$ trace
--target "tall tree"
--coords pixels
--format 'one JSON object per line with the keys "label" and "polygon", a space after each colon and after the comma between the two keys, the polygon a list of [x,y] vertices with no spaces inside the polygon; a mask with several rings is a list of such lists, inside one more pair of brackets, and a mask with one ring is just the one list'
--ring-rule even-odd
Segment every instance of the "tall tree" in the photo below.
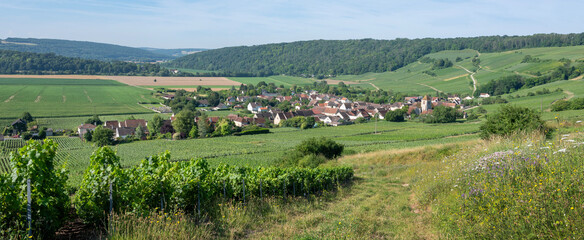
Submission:
{"label": "tall tree", "polygon": [[150,135],[155,136],[160,133],[160,130],[162,126],[164,123],[164,119],[159,115],[155,115],[152,120],[148,123],[148,127]]}
{"label": "tall tree", "polygon": [[188,135],[194,124],[194,112],[189,110],[182,110],[182,111],[175,115],[175,119],[172,123],[173,127],[176,132],[180,132],[181,134]]}
{"label": "tall tree", "polygon": [[208,137],[207,136],[208,134],[212,132],[212,131],[208,118],[206,114],[202,114],[199,118],[198,123],[197,121],[199,137],[202,138]]}

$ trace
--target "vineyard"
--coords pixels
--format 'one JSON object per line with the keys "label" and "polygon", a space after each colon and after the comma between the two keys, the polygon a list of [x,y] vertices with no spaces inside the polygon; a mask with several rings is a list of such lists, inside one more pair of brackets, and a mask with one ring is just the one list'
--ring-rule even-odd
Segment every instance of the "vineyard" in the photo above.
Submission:
{"label": "vineyard", "polygon": [[[193,159],[189,161],[171,162],[170,153],[166,152],[143,159],[139,165],[129,168],[122,168],[119,158],[111,148],[105,147],[96,150],[90,157],[89,167],[85,170],[81,184],[75,194],[74,205],[78,215],[87,223],[102,224],[112,212],[120,213],[129,212],[140,214],[147,214],[158,211],[182,211],[195,215],[201,220],[201,212],[208,217],[216,217],[217,203],[228,201],[237,201],[245,203],[251,199],[262,199],[266,197],[286,199],[288,201],[300,196],[308,199],[312,196],[335,190],[350,182],[353,177],[353,169],[349,167],[315,168],[269,168],[235,167],[222,164],[212,169],[204,159]],[[17,178],[9,178],[6,172],[0,174],[0,201],[7,204],[0,205],[0,238],[12,234],[22,235],[26,231],[20,216],[27,194],[20,186],[27,178],[32,182],[33,202],[34,214],[34,231],[43,236],[59,228],[66,217],[62,211],[57,215],[47,215],[45,211],[49,212],[68,207],[68,198],[63,190],[68,188],[66,170],[59,170],[53,165],[63,160],[57,160],[57,141],[62,145],[61,149],[74,150],[87,148],[82,144],[62,138],[45,140],[42,145],[39,141],[30,141],[14,155],[14,169],[9,169]],[[60,191],[59,195],[49,194],[45,195],[37,194],[43,190]],[[23,143],[21,140],[3,144],[11,147]],[[51,205],[41,205],[48,201]],[[51,199],[61,199],[56,202]]]}
{"label": "vineyard", "polygon": [[[58,143],[57,152],[54,161],[56,166],[66,165],[69,170],[69,181],[73,183],[80,182],[84,171],[88,164],[88,160],[95,148],[91,145],[83,142],[79,137],[48,137]],[[21,139],[11,139],[0,142],[0,173],[5,172],[10,170],[9,157],[11,152],[14,152],[26,145],[25,141]]]}

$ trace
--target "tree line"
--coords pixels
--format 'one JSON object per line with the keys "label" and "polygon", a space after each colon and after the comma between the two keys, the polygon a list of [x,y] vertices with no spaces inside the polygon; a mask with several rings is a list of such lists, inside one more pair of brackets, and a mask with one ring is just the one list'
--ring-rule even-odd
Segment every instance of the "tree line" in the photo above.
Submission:
{"label": "tree line", "polygon": [[[171,72],[157,64],[140,64],[128,62],[116,61],[108,62],[96,60],[90,60],[79,58],[75,58],[60,56],[53,53],[38,53],[22,52],[7,50],[0,50],[0,74],[73,74],[96,75],[141,75],[170,76]],[[193,76],[189,73],[180,73],[171,75],[175,76]]]}
{"label": "tree line", "polygon": [[201,52],[182,57],[174,60],[167,65],[171,67],[199,69],[214,71],[221,71],[227,76],[266,76],[283,74],[299,76],[319,76],[357,74],[362,74],[368,72],[380,72],[393,71],[417,60],[427,54],[445,50],[453,50],[472,49],[482,52],[498,52],[525,48],[575,46],[584,44],[584,33],[577,34],[539,34],[527,36],[493,36],[439,39],[435,38],[382,40],[367,39],[355,40],[318,40],[271,44],[252,46],[231,47]]}

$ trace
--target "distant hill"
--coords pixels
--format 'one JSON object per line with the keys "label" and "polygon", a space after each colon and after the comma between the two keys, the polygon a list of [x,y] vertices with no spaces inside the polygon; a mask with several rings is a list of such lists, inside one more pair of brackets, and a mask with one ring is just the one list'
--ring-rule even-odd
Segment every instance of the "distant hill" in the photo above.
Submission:
{"label": "distant hill", "polygon": [[499,52],[524,48],[573,46],[584,45],[584,33],[578,34],[539,34],[528,36],[491,36],[464,38],[439,39],[435,38],[382,40],[367,39],[357,40],[319,40],[272,44],[253,46],[231,47],[206,51],[185,56],[174,60],[167,65],[171,67],[196,69],[214,71],[221,71],[228,75],[247,76],[266,76],[282,74],[300,76],[316,76],[360,74],[371,72],[381,72],[394,71],[416,61],[424,55],[446,50],[455,50],[472,49],[482,52]]}
{"label": "distant hill", "polygon": [[175,58],[171,56],[142,49],[109,44],[83,41],[76,41],[52,39],[17,38],[8,38],[4,40],[0,40],[0,49],[5,50],[10,50],[23,52],[46,53],[54,53],[61,56],[107,61],[117,60],[118,61],[140,61],[149,62],[163,60],[169,60]]}
{"label": "distant hill", "polygon": [[193,75],[188,73],[172,74],[169,70],[162,67],[158,64],[153,64],[147,63],[139,64],[130,62],[116,61],[104,61],[67,57],[57,55],[53,53],[41,53],[21,52],[9,50],[0,50],[0,74],[71,74],[94,75],[135,75],[178,76]]}
{"label": "distant hill", "polygon": [[142,49],[158,54],[165,55],[174,58],[176,58],[184,56],[191,54],[208,50],[209,49],[197,48],[190,48],[170,49],[164,49],[152,48],[144,47],[140,49]]}

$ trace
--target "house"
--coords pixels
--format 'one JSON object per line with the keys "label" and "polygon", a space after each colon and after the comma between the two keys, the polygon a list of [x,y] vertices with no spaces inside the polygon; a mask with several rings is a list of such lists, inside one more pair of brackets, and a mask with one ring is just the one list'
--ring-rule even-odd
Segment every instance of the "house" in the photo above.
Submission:
{"label": "house", "polygon": [[351,120],[349,114],[348,116],[347,112],[339,112],[337,115],[337,116],[346,121],[350,121]]}
{"label": "house", "polygon": [[175,97],[175,95],[167,94],[168,95],[163,95],[162,98],[166,100],[173,100]]}
{"label": "house", "polygon": [[234,106],[233,109],[236,110],[240,110],[244,109],[242,105],[238,104]]}
{"label": "house", "polygon": [[259,112],[255,114],[254,114],[253,118],[255,119],[260,118],[268,119],[272,119],[272,114],[268,112]]}
{"label": "house", "polygon": [[54,134],[53,129],[51,128],[49,128],[45,130],[46,136],[53,136]]}
{"label": "house", "polygon": [[253,113],[257,113],[259,112],[261,107],[262,107],[260,103],[254,102],[250,102],[252,103],[248,103],[247,110]]}
{"label": "house", "polygon": [[313,115],[314,114],[312,110],[298,110],[294,112],[295,116],[299,116],[308,117]]}
{"label": "house", "polygon": [[119,123],[119,127],[136,128],[139,126],[142,126],[145,130],[147,126],[147,122],[143,119],[132,119],[130,120],[126,120],[122,122]]}
{"label": "house", "polygon": [[239,127],[242,127],[250,124],[253,119],[246,117],[239,117],[234,120],[234,124]]}
{"label": "house", "polygon": [[463,100],[471,100],[475,98],[471,96],[465,96],[467,97],[463,98]]}
{"label": "house", "polygon": [[16,135],[20,130],[25,131],[27,130],[27,122],[22,119],[18,119],[11,123],[11,125],[13,129],[13,134]]}
{"label": "house", "polygon": [[204,99],[202,100],[200,100],[198,101],[199,105],[197,106],[202,107],[208,107],[209,105],[209,104],[208,100]]}
{"label": "house", "polygon": [[78,127],[78,133],[80,137],[83,137],[85,133],[87,133],[89,131],[94,131],[96,127],[95,125],[91,124],[83,124]]}
{"label": "house", "polygon": [[486,93],[480,93],[479,98],[486,98],[490,97],[490,94]]}
{"label": "house", "polygon": [[118,127],[120,128],[116,128],[115,133],[115,138],[120,138],[124,139],[130,136],[134,135],[135,131],[135,128],[129,127]]}
{"label": "house", "polygon": [[342,103],[339,108],[341,110],[351,110],[352,108],[352,104],[350,103]]}
{"label": "house", "polygon": [[215,107],[212,109],[216,111],[221,110],[225,110],[229,108],[225,105],[226,104],[221,103],[219,104]]}
{"label": "house", "polygon": [[336,108],[326,108],[324,112],[323,113],[324,115],[329,116],[334,116],[338,114],[338,109]]}
{"label": "house", "polygon": [[117,120],[113,120],[111,121],[105,121],[104,123],[104,127],[109,129],[114,130],[120,127],[119,122]]}
{"label": "house", "polygon": [[280,124],[281,122],[286,120],[287,119],[284,113],[280,113],[276,114],[274,118],[273,123],[276,125]]}
{"label": "house", "polygon": [[267,120],[264,118],[254,118],[253,121],[254,124],[261,127],[265,127],[266,125]]}
{"label": "house", "polygon": [[324,114],[322,113],[324,112],[326,108],[324,107],[314,107],[313,106],[312,111],[314,115],[320,114]]}
{"label": "house", "polygon": [[270,107],[268,106],[264,107],[260,107],[258,111],[259,112],[268,112],[270,109]]}

